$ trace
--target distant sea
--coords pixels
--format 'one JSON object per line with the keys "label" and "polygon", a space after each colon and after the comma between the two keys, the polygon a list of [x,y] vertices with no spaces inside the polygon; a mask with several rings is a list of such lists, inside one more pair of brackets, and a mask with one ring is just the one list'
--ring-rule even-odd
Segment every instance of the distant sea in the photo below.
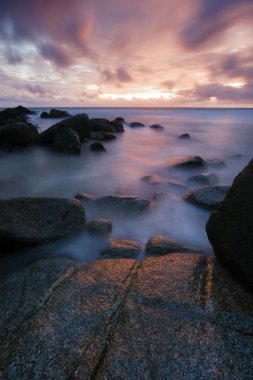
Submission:
{"label": "distant sea", "polygon": [[[91,117],[103,117],[111,120],[118,116],[125,117],[125,133],[117,134],[117,141],[104,142],[107,152],[100,154],[90,151],[91,140],[83,143],[81,157],[65,156],[40,147],[27,148],[1,156],[0,171],[0,197],[35,196],[72,197],[81,192],[87,192],[96,197],[123,192],[152,200],[154,193],[158,191],[166,191],[170,194],[167,200],[158,204],[153,203],[151,209],[141,216],[121,219],[116,217],[113,221],[112,238],[125,238],[139,241],[144,246],[150,237],[156,235],[165,235],[195,247],[208,255],[213,254],[205,232],[205,225],[210,212],[196,207],[185,202],[182,197],[193,187],[175,187],[163,184],[171,178],[185,183],[189,177],[196,174],[196,170],[175,170],[168,166],[169,159],[175,156],[197,155],[205,159],[219,159],[224,161],[225,165],[221,167],[207,167],[199,172],[211,172],[217,175],[219,185],[231,185],[234,177],[239,173],[253,156],[253,109],[149,108],[61,108],[73,115],[85,112]],[[78,261],[89,262],[97,258],[107,242],[84,233],[79,236],[63,240],[49,246],[20,251],[11,255],[6,252],[1,252],[1,275],[25,266],[38,259],[54,257],[67,257]],[[51,108],[33,108],[37,113],[30,117],[31,122],[38,126],[39,133],[54,124],[57,120],[40,118],[41,111],[49,111]],[[147,175],[156,175],[162,177],[163,183],[155,185],[147,184],[140,179]],[[145,128],[130,128],[127,123],[135,121],[145,123]],[[157,131],[148,127],[156,122],[164,126],[164,130]],[[188,132],[191,136],[191,140],[180,140],[177,136]],[[87,213],[87,221],[98,216]],[[145,257],[143,252],[139,258]]]}

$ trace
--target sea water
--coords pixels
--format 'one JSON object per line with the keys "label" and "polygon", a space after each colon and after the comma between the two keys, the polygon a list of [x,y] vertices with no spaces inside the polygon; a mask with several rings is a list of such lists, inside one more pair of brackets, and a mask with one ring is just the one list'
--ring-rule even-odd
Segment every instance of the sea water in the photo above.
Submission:
{"label": "sea water", "polygon": [[[90,150],[91,139],[82,144],[82,152],[80,156],[63,155],[41,147],[30,147],[15,151],[1,156],[0,167],[0,198],[6,198],[22,196],[45,197],[73,197],[80,192],[86,192],[98,197],[115,194],[120,191],[128,195],[134,195],[151,200],[156,191],[167,191],[171,196],[162,202],[153,202],[149,210],[138,216],[131,216],[123,218],[114,217],[111,239],[129,239],[138,241],[144,247],[148,239],[155,235],[164,235],[194,247],[208,255],[213,254],[204,229],[210,213],[186,202],[183,197],[193,186],[186,188],[161,184],[153,185],[145,183],[141,178],[147,175],[159,175],[165,182],[170,179],[186,182],[192,175],[210,171],[218,176],[218,185],[231,185],[234,178],[243,168],[252,157],[253,125],[253,109],[218,109],[98,108],[61,108],[73,115],[85,112],[91,117],[103,117],[111,120],[118,116],[126,118],[125,133],[116,133],[117,141],[103,142],[107,152],[94,152]],[[108,242],[104,239],[91,236],[84,232],[75,236],[63,239],[52,244],[11,253],[1,250],[1,276],[25,266],[36,260],[61,257],[84,262],[94,261]],[[207,167],[199,169],[176,170],[168,166],[169,160],[174,156],[197,155],[205,159],[220,159],[226,163],[223,167]],[[33,109],[37,114],[30,116],[30,121],[36,125],[40,133],[58,121],[53,119],[40,119],[41,111],[49,111],[49,108]],[[145,123],[145,128],[131,128],[126,124],[135,121]],[[87,221],[99,216],[99,211],[96,215],[87,209],[86,214]],[[161,124],[165,130],[155,130],[148,127],[155,123]],[[182,140],[177,137],[185,132],[191,135],[191,140]],[[145,257],[144,249],[139,258]]]}

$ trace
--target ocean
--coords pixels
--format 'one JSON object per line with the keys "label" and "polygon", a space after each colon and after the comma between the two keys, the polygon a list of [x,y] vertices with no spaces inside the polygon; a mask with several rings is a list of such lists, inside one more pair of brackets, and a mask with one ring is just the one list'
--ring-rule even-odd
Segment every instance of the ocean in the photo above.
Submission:
{"label": "ocean", "polygon": [[[48,197],[72,197],[81,192],[87,192],[96,197],[111,195],[123,190],[128,194],[152,200],[154,193],[158,191],[167,191],[170,196],[164,201],[156,204],[153,202],[150,209],[139,216],[113,219],[113,229],[111,238],[136,240],[144,246],[149,238],[155,235],[164,235],[195,247],[209,256],[213,253],[205,232],[205,227],[210,211],[199,208],[184,201],[183,196],[194,187],[176,187],[164,183],[152,185],[141,180],[142,176],[155,175],[160,176],[165,182],[170,179],[181,181],[185,184],[188,178],[197,173],[210,172],[217,174],[219,185],[231,185],[234,178],[243,168],[252,157],[253,127],[253,109],[200,109],[130,108],[61,108],[73,115],[85,112],[91,117],[103,117],[111,120],[118,116],[124,117],[127,123],[137,121],[145,124],[146,128],[131,128],[125,124],[125,133],[117,133],[117,140],[103,143],[106,148],[104,153],[92,152],[89,147],[91,141],[84,142],[82,146],[82,154],[78,156],[63,155],[37,146],[15,151],[1,156],[0,185],[0,197],[5,198],[21,196]],[[90,236],[85,232],[76,236],[64,239],[50,245],[9,253],[1,250],[1,276],[26,266],[36,260],[54,257],[65,257],[82,262],[94,261],[106,244],[106,240]],[[219,159],[224,161],[225,165],[221,167],[210,166],[198,171],[194,169],[178,170],[168,167],[169,158],[186,155],[200,156],[206,160]],[[43,119],[39,118],[41,111],[49,111],[50,108],[32,108],[37,114],[30,116],[30,121],[38,126],[39,133],[57,122],[52,119]],[[156,122],[164,126],[164,130],[154,130],[148,127]],[[191,140],[182,140],[177,137],[185,132],[191,135]],[[87,221],[99,216],[86,211]],[[146,256],[143,251],[139,258]]]}

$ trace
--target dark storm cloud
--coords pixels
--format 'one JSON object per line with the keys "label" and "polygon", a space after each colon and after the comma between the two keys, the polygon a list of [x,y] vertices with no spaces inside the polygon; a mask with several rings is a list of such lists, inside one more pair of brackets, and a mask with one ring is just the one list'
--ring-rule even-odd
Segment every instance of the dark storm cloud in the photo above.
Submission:
{"label": "dark storm cloud", "polygon": [[213,40],[221,39],[224,33],[229,27],[238,23],[247,21],[252,22],[253,16],[253,0],[201,0],[199,11],[197,12],[195,17],[183,28],[182,37],[183,43],[189,48],[195,48],[203,46],[203,44],[207,43]]}

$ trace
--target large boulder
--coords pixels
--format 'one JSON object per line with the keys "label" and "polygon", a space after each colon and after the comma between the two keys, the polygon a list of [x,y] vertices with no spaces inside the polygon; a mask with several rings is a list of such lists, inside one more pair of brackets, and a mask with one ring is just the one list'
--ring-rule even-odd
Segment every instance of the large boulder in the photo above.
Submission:
{"label": "large boulder", "polygon": [[197,184],[203,186],[213,186],[217,185],[218,181],[218,178],[216,174],[207,172],[209,173],[206,173],[198,174],[187,179],[187,183],[191,185],[193,185]]}
{"label": "large boulder", "polygon": [[63,153],[74,154],[80,154],[81,152],[81,145],[79,135],[73,130],[67,127],[60,130],[60,131],[56,133],[53,144],[54,149],[58,151]]}
{"label": "large boulder", "polygon": [[89,139],[100,141],[109,141],[117,139],[116,136],[110,133],[100,132],[90,132],[89,135]]}
{"label": "large boulder", "polygon": [[54,140],[56,133],[57,133],[61,130],[67,127],[75,131],[79,135],[80,141],[84,141],[89,135],[90,129],[91,129],[89,121],[89,118],[87,114],[83,113],[84,114],[79,114],[66,119],[62,121],[55,124],[43,132],[39,135],[39,142],[43,144],[52,144]]}
{"label": "large boulder", "polygon": [[99,218],[100,219],[95,219],[91,221],[87,224],[87,230],[90,234],[95,235],[99,235],[103,236],[109,235],[112,231],[112,225],[111,221],[107,219]]}
{"label": "large boulder", "polygon": [[165,236],[157,235],[149,239],[146,245],[145,252],[147,255],[152,256],[158,256],[165,255],[173,253],[182,253],[193,252],[194,248],[185,245],[171,238]]}
{"label": "large boulder", "polygon": [[135,258],[139,253],[141,249],[141,244],[135,241],[123,239],[124,240],[114,240],[109,243],[101,252],[100,254],[101,258],[113,258],[124,259]]}
{"label": "large boulder", "polygon": [[224,200],[216,211],[212,213],[206,226],[207,234],[216,256],[224,265],[232,271],[248,286],[253,290],[253,193],[252,189],[253,185],[253,161],[252,159],[239,175],[235,178],[233,183]]}
{"label": "large boulder", "polygon": [[39,135],[36,127],[29,123],[23,122],[15,122],[13,123],[0,126],[0,146],[6,147],[25,146],[31,144],[35,142]]}
{"label": "large boulder", "polygon": [[226,195],[229,189],[229,186],[205,186],[207,187],[203,187],[193,190],[185,195],[184,199],[189,202],[197,206],[209,209],[213,209],[215,208],[222,202]]}
{"label": "large boulder", "polygon": [[105,196],[97,199],[92,203],[100,210],[106,214],[129,215],[138,214],[145,210],[151,204],[148,200],[140,198],[136,196],[126,196],[113,195],[109,196]]}
{"label": "large boulder", "polygon": [[94,132],[106,132],[111,133],[116,132],[116,130],[115,128],[108,119],[100,118],[92,118],[91,120],[90,118],[91,131]]}
{"label": "large boulder", "polygon": [[213,258],[192,254],[172,254],[167,256],[149,258],[141,262],[129,259],[120,260],[116,259],[98,260],[88,265],[83,265],[65,260],[40,261],[20,272],[14,273],[0,283],[0,298],[1,302],[0,315],[0,371],[2,379],[126,379],[130,380],[143,379],[173,380],[184,379],[253,379],[252,354],[253,296],[227,271]]}
{"label": "large boulder", "polygon": [[124,132],[124,125],[125,121],[124,118],[120,117],[116,117],[112,122],[111,120],[111,126],[112,124],[116,131],[117,132]]}
{"label": "large boulder", "polygon": [[43,118],[62,118],[71,117],[71,115],[66,111],[55,109],[51,109],[49,113],[44,111],[44,112],[41,113],[40,117]]}
{"label": "large boulder", "polygon": [[83,207],[79,201],[75,199],[51,198],[14,198],[12,199],[4,199],[0,200],[0,239],[2,248],[17,248],[25,246],[32,246],[45,244],[71,234],[81,231],[85,226],[85,212]]}

